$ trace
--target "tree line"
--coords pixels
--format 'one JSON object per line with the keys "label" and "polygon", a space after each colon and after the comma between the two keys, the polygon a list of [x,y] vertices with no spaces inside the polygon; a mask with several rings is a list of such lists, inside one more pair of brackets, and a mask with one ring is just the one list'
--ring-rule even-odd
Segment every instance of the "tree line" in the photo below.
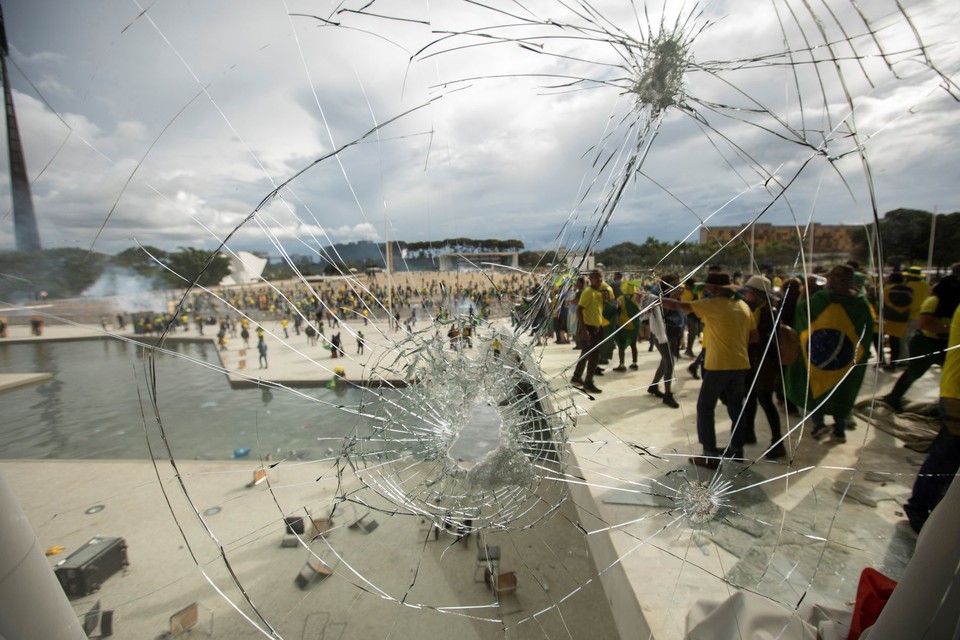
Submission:
{"label": "tree line", "polygon": [[[936,215],[928,211],[900,208],[885,213],[875,225],[851,227],[852,252],[846,259],[853,258],[865,265],[880,262],[886,270],[894,266],[927,265],[932,231],[935,237],[932,260],[933,267],[944,269],[960,260],[960,212]],[[789,271],[793,265],[800,264],[800,248],[796,242],[754,242],[752,254],[748,233],[740,239],[729,244],[718,253],[718,245],[711,243],[692,243],[664,242],[650,236],[642,245],[629,242],[621,243],[595,252],[596,259],[607,267],[620,270],[641,269],[655,269],[660,272],[692,270],[703,264],[718,263],[731,271],[754,272],[767,264]]]}
{"label": "tree line", "polygon": [[[0,299],[9,302],[33,298],[42,290],[52,297],[68,297],[80,295],[111,270],[132,272],[141,277],[145,288],[182,287],[196,279],[202,286],[216,286],[229,272],[229,260],[222,254],[211,255],[209,250],[181,246],[175,252],[145,246],[129,248],[113,256],[77,248],[59,248],[30,253],[13,251],[0,252]],[[960,260],[960,212],[935,215],[928,211],[901,208],[887,212],[876,224],[851,230],[854,248],[851,257],[867,265],[881,257],[885,268],[897,265],[926,264],[934,225],[933,266],[943,269]],[[755,271],[766,264],[789,270],[798,261],[799,247],[794,243],[756,242],[752,252],[747,240],[730,243],[718,254],[716,244],[670,242],[648,237],[644,243],[623,242],[595,252],[596,260],[609,269],[624,270],[690,271],[704,264],[719,263],[729,270]],[[531,269],[553,264],[561,257],[556,251],[523,251],[525,245],[519,240],[452,238],[436,241],[412,242],[398,241],[390,243],[394,252],[405,250],[408,256],[424,259],[436,258],[442,253],[468,253],[518,251],[520,266]],[[361,269],[371,266],[368,261],[335,265],[300,260],[295,264],[304,275],[342,272],[351,268]],[[268,264],[263,276],[269,279],[294,277],[291,265],[280,262]]]}
{"label": "tree line", "polygon": [[0,299],[11,302],[37,298],[43,291],[48,297],[58,298],[78,296],[91,287],[102,277],[111,273],[128,275],[132,272],[140,278],[139,284],[146,290],[184,287],[188,281],[198,280],[204,286],[217,285],[230,271],[229,260],[220,253],[212,255],[208,250],[186,247],[170,252],[154,247],[147,246],[130,248],[113,256],[77,248],[54,248],[36,252],[0,251]]}
{"label": "tree line", "polygon": [[922,210],[899,208],[888,212],[881,218],[876,228],[859,228],[854,232],[855,258],[863,262],[871,257],[871,247],[874,253],[877,249],[875,233],[879,232],[882,261],[888,267],[898,264],[927,265],[932,231],[934,236],[932,263],[935,267],[943,269],[956,262],[960,262],[960,212],[937,214]]}

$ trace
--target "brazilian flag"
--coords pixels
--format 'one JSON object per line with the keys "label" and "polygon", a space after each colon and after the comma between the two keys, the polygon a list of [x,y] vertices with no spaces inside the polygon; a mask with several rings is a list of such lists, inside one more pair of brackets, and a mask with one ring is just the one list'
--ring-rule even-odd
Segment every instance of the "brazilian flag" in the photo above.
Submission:
{"label": "brazilian flag", "polygon": [[908,284],[900,283],[899,284],[885,285],[883,289],[884,303],[883,309],[884,333],[893,337],[903,338],[910,315],[910,311],[914,297],[914,290]]}
{"label": "brazilian flag", "polygon": [[865,363],[869,354],[873,333],[873,320],[868,303],[861,297],[839,295],[828,290],[823,290],[810,297],[808,314],[807,301],[803,300],[798,304],[794,326],[799,335],[802,356],[786,370],[786,389],[788,398],[797,406],[807,407],[811,410],[827,398],[822,411],[828,415],[847,415],[853,408],[865,375],[865,367],[856,365]]}

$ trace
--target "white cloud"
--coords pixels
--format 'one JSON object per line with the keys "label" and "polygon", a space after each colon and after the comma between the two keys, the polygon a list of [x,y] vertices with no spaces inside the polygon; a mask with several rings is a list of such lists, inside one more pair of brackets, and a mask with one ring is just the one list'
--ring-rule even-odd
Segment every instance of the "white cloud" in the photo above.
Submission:
{"label": "white cloud", "polygon": [[[611,179],[607,157],[617,158],[633,97],[614,87],[584,84],[558,89],[570,76],[612,81],[626,74],[610,44],[576,37],[544,39],[541,55],[507,43],[464,48],[408,64],[408,56],[438,36],[430,29],[459,28],[485,19],[487,32],[517,37],[519,30],[496,31],[504,17],[457,3],[426,6],[386,2],[380,7],[430,19],[428,26],[342,14],[344,23],[358,30],[330,28],[257,2],[206,3],[185,20],[176,3],[152,6],[150,15],[173,49],[128,4],[65,3],[57,22],[31,2],[9,7],[6,17],[18,60],[69,125],[69,130],[14,76],[17,106],[31,175],[44,171],[33,187],[44,242],[89,242],[116,202],[98,246],[110,251],[127,247],[131,237],[167,247],[214,240],[198,223],[222,239],[282,181],[304,171],[261,212],[261,225],[247,224],[235,236],[243,242],[269,249],[271,236],[310,244],[378,238],[388,217],[392,236],[411,241],[460,236],[523,236],[531,247],[547,247],[571,213],[584,226]],[[770,4],[730,0],[703,5],[714,24],[697,38],[692,51],[697,63],[743,58],[713,75],[689,74],[685,82],[691,96],[720,102],[719,113],[697,104],[703,127],[677,112],[667,117],[639,175],[627,187],[605,241],[681,238],[726,201],[746,191],[715,219],[745,219],[771,202],[762,187],[768,171],[790,179],[813,151],[781,138],[799,132],[818,144],[829,117],[844,117],[849,109],[832,65],[788,67],[781,53],[784,36]],[[902,78],[894,78],[880,57],[870,57],[862,63],[878,86],[869,92],[859,63],[844,62],[846,87],[856,93],[857,123],[874,167],[881,210],[906,205],[960,209],[949,172],[960,159],[950,144],[958,110],[937,94],[924,94],[916,63],[897,62]],[[856,191],[851,198],[826,158],[815,157],[790,189],[790,205],[825,222],[857,221],[854,211],[870,198],[853,157],[836,165]],[[943,1],[921,0],[908,8],[919,29],[933,33],[931,52],[951,70],[958,60],[955,35],[942,26],[956,10]],[[892,52],[909,45],[912,35],[891,5],[868,9],[884,15],[878,35]],[[313,166],[331,148],[354,141],[371,127],[435,97],[439,100]],[[638,31],[631,3],[605,0],[594,5],[626,30]],[[526,5],[545,18],[575,19],[557,3],[537,0]],[[834,153],[850,150],[855,142],[837,129],[828,148]],[[783,201],[769,210],[770,221],[785,222],[794,216]],[[796,28],[787,21],[786,38],[799,50]],[[316,6],[292,2],[290,12],[316,12]],[[857,51],[874,54],[870,39],[860,38]],[[446,42],[453,47],[482,41],[464,37]],[[841,3],[833,7],[844,20],[853,6]],[[9,193],[3,156],[0,194]],[[10,231],[0,229],[0,246],[10,246]],[[748,60],[772,54],[773,66]],[[802,112],[795,93],[798,84],[805,93]],[[540,34],[571,35],[552,26]],[[773,113],[750,113],[758,102]],[[665,15],[674,17],[678,5],[670,1]]]}
{"label": "white cloud", "polygon": [[330,238],[337,242],[377,241],[381,241],[381,237],[378,233],[374,226],[368,223],[362,223],[352,226],[343,226],[333,229],[326,230]]}

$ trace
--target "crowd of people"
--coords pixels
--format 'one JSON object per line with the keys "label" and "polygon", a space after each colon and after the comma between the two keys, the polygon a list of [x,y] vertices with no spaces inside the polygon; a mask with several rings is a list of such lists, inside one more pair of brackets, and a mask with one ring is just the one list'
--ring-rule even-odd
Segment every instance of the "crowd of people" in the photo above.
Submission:
{"label": "crowd of people", "polygon": [[[297,281],[278,284],[226,287],[209,291],[193,291],[181,300],[182,295],[172,291],[163,301],[166,310],[117,314],[115,328],[124,331],[128,323],[135,334],[148,336],[174,332],[215,333],[223,346],[223,338],[236,338],[242,317],[263,325],[279,323],[279,330],[287,339],[293,330],[298,336],[303,330],[309,339],[329,343],[324,336],[325,326],[334,327],[342,322],[362,321],[364,325],[374,321],[390,320],[394,330],[412,330],[418,321],[429,319],[445,319],[466,313],[477,318],[501,317],[510,314],[530,279],[516,273],[455,273],[448,274],[396,273],[388,280],[386,276],[367,278],[329,278],[319,281]],[[104,315],[100,320],[106,330],[109,320]]]}
{"label": "crowd of people", "polygon": [[[696,408],[697,435],[702,452],[689,458],[692,464],[716,470],[724,458],[744,459],[744,444],[757,443],[756,417],[758,405],[765,412],[771,439],[763,457],[777,459],[788,455],[780,419],[791,411],[808,421],[812,438],[839,445],[843,444],[869,363],[894,372],[903,368],[890,393],[880,399],[894,412],[902,412],[904,397],[909,388],[934,365],[942,366],[940,404],[941,429],[919,474],[912,497],[905,507],[911,526],[918,531],[960,467],[960,357],[951,350],[960,343],[960,264],[931,284],[919,268],[896,269],[876,283],[853,261],[803,277],[788,278],[770,271],[744,278],[711,266],[702,282],[669,274],[656,279],[627,280],[618,272],[607,281],[599,269],[578,280],[553,303],[555,322],[560,322],[560,307],[566,307],[567,333],[574,336],[579,353],[570,382],[591,398],[603,392],[596,380],[616,358],[615,372],[626,372],[625,355],[631,353],[630,369],[637,369],[637,345],[647,339],[662,357],[647,390],[670,407],[679,407],[670,389],[681,354],[695,359],[687,369],[694,378],[702,378]],[[726,444],[718,443],[715,412],[721,401],[732,424]],[[700,353],[694,353],[699,338]]]}
{"label": "crowd of people", "polygon": [[[903,412],[911,387],[934,366],[942,367],[940,386],[940,432],[929,451],[905,511],[913,528],[919,531],[960,467],[960,357],[954,349],[960,342],[960,263],[930,282],[919,267],[895,268],[881,279],[873,279],[853,261],[793,278],[769,268],[747,277],[711,265],[703,279],[670,274],[632,279],[617,271],[607,280],[599,269],[584,276],[551,273],[546,278],[514,273],[397,274],[391,280],[338,278],[320,282],[226,288],[212,292],[191,292],[184,300],[171,293],[166,312],[130,314],[129,323],[134,333],[147,335],[175,331],[215,332],[221,350],[237,338],[248,349],[254,332],[260,368],[268,368],[264,327],[285,339],[304,333],[309,346],[325,347],[333,358],[347,356],[341,329],[355,340],[356,354],[363,355],[368,342],[361,329],[371,322],[389,320],[390,331],[413,330],[418,321],[430,322],[437,339],[443,326],[452,350],[471,349],[475,323],[487,318],[511,316],[515,329],[528,330],[542,343],[573,344],[579,352],[570,383],[591,399],[602,393],[601,376],[638,372],[638,350],[656,351],[660,357],[645,389],[668,407],[680,408],[674,393],[678,364],[684,356],[693,360],[686,368],[691,377],[701,380],[696,407],[696,430],[701,450],[689,462],[715,470],[723,459],[744,459],[744,445],[757,443],[756,414],[762,408],[771,436],[762,456],[779,460],[789,453],[781,421],[792,412],[804,420],[813,439],[843,445],[869,363],[898,376],[888,394],[877,398],[895,412]],[[718,439],[715,413],[721,402],[732,425],[725,443]],[[119,313],[116,328],[124,330],[128,318]],[[491,346],[497,356],[502,346],[498,338]]]}

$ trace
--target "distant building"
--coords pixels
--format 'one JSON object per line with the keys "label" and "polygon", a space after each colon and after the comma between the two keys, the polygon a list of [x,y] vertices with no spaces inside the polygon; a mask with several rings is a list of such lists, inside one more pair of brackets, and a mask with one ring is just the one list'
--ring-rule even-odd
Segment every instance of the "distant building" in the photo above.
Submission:
{"label": "distant building", "polygon": [[[699,243],[727,243],[739,235],[740,240],[747,243],[769,243],[773,242],[797,245],[800,239],[797,227],[790,225],[775,225],[767,223],[755,223],[751,233],[750,224],[734,226],[700,228]],[[856,225],[828,225],[813,223],[807,230],[802,242],[809,247],[812,238],[813,248],[817,254],[852,253],[855,247],[854,238],[854,231],[862,228]],[[799,233],[804,233],[802,227]]]}
{"label": "distant building", "polygon": [[439,271],[463,271],[477,269],[489,269],[491,263],[515,268],[519,268],[519,252],[514,251],[510,252],[496,252],[444,253],[439,254]]}
{"label": "distant building", "polygon": [[263,271],[268,263],[267,259],[248,252],[241,251],[234,254],[228,254],[230,265],[230,274],[223,279],[220,284],[224,286],[240,284],[247,284],[259,282]]}
{"label": "distant building", "polygon": [[595,254],[592,252],[587,253],[581,252],[559,252],[559,255],[562,259],[568,271],[575,269],[582,273],[589,272],[598,267],[595,259]]}

